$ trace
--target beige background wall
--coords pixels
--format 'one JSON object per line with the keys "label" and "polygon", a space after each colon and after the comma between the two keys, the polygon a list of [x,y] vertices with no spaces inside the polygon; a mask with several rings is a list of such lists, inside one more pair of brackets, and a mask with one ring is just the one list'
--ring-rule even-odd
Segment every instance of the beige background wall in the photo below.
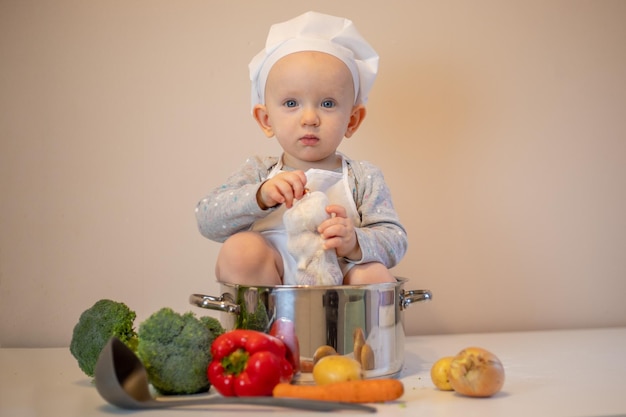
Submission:
{"label": "beige background wall", "polygon": [[202,238],[195,227],[194,204],[252,154],[279,152],[273,141],[265,139],[249,115],[248,61],[262,47],[269,25],[312,9],[351,18],[381,55],[380,75],[370,97],[369,114],[359,133],[340,149],[355,158],[373,161],[383,169],[410,237],[409,254],[393,272],[411,279],[404,289],[431,289],[435,300],[406,309],[405,324],[409,334],[566,328],[626,325],[626,60],[626,1],[328,1],[302,3],[295,1],[50,1],[0,0],[0,346],[66,346],[79,314],[101,297],[123,301],[136,310],[140,321],[162,306],[199,312],[186,301],[192,291],[219,295],[212,271],[219,245]]}

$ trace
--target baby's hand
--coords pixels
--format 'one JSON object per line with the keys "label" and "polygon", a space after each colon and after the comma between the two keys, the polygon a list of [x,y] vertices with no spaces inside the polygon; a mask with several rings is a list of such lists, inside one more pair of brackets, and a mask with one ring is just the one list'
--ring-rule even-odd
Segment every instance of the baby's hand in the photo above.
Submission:
{"label": "baby's hand", "polygon": [[343,257],[353,260],[360,260],[362,256],[361,250],[359,246],[353,221],[347,215],[345,208],[339,205],[330,205],[325,209],[332,217],[320,224],[318,231],[324,239],[324,249],[334,248],[338,257]]}
{"label": "baby's hand", "polygon": [[264,210],[281,204],[285,204],[287,208],[291,208],[295,200],[302,198],[305,193],[305,187],[307,179],[303,171],[292,171],[288,172],[282,172],[264,182],[259,189],[257,193],[257,201],[260,207]]}

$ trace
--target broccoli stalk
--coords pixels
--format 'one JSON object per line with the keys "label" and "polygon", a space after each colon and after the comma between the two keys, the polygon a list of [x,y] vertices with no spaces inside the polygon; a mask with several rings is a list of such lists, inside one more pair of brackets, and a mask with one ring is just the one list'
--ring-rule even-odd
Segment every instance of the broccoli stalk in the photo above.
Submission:
{"label": "broccoli stalk", "polygon": [[102,350],[111,337],[116,337],[133,350],[137,347],[137,334],[134,329],[134,321],[137,315],[126,304],[106,299],[102,299],[83,312],[74,328],[70,345],[70,351],[77,360],[80,368],[87,376],[94,377],[96,363]]}
{"label": "broccoli stalk", "polygon": [[157,311],[140,324],[138,332],[137,354],[145,366],[151,383],[161,394],[192,394],[206,391],[211,387],[207,377],[207,367],[211,359],[210,347],[215,337],[224,331],[218,320],[208,317],[197,318],[192,312],[180,314],[166,307]]}

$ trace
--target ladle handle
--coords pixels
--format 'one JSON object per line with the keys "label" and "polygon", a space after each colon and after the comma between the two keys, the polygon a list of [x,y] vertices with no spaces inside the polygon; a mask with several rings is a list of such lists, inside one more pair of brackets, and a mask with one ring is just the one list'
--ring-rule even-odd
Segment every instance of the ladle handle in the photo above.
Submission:
{"label": "ladle handle", "polygon": [[418,302],[429,301],[432,299],[432,295],[431,291],[427,290],[407,290],[402,293],[400,297],[400,303],[401,309],[405,309],[409,307],[413,303]]}
{"label": "ladle handle", "polygon": [[152,408],[170,408],[191,406],[212,405],[245,405],[267,407],[276,407],[325,412],[345,410],[359,411],[370,413],[377,413],[377,408],[365,404],[315,400],[292,398],[282,398],[258,396],[248,397],[230,397],[214,396],[216,397],[181,400],[170,400],[160,401],[156,400],[152,402]]}
{"label": "ladle handle", "polygon": [[189,302],[193,305],[203,308],[225,312],[233,314],[239,314],[240,310],[240,306],[226,299],[225,295],[218,297],[213,296],[209,295],[199,294],[192,294],[189,298]]}

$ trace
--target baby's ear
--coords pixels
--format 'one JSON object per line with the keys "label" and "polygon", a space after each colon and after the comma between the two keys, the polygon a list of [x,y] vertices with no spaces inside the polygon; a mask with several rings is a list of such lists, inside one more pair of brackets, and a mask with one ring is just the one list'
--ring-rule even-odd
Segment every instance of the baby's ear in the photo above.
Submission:
{"label": "baby's ear", "polygon": [[253,109],[253,117],[257,122],[259,126],[268,138],[274,137],[273,129],[269,120],[269,115],[266,106],[257,103]]}
{"label": "baby's ear", "polygon": [[366,115],[366,107],[362,105],[358,105],[353,108],[351,113],[349,122],[344,135],[346,138],[350,138],[357,130],[364,119]]}

